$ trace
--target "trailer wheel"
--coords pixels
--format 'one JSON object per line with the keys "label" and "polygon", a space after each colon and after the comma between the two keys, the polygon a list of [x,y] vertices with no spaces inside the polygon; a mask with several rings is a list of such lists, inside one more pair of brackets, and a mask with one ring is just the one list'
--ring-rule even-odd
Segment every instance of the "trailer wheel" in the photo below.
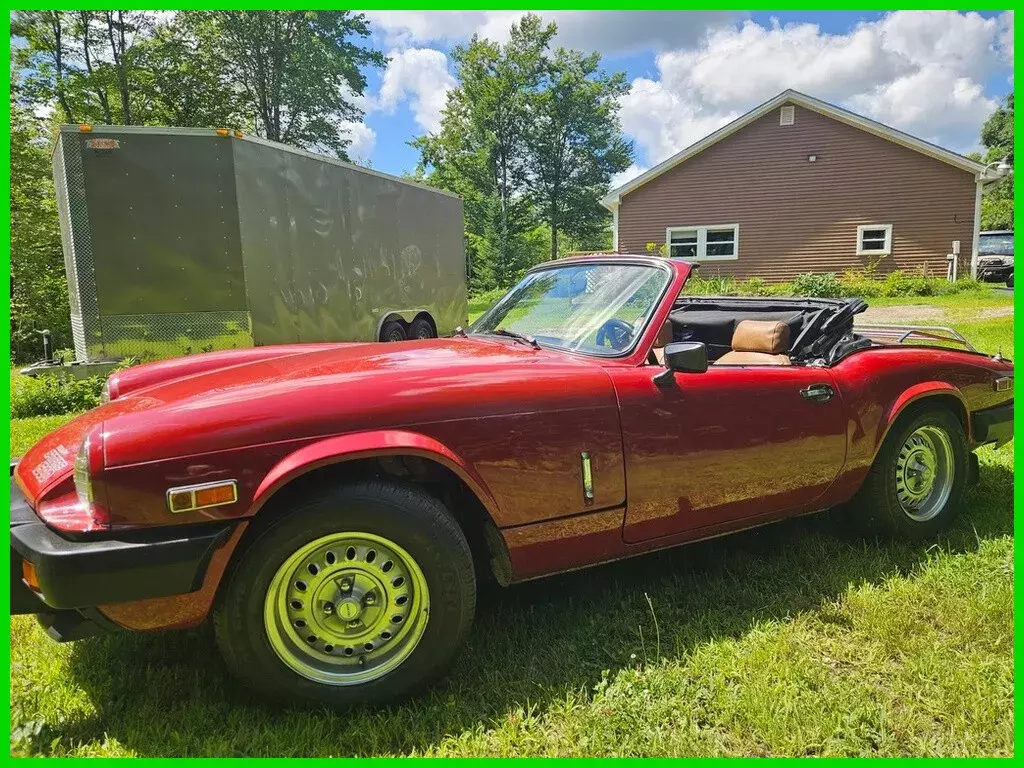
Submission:
{"label": "trailer wheel", "polygon": [[436,335],[433,326],[429,320],[423,317],[418,317],[411,323],[409,331],[409,338],[414,339],[426,339],[435,338]]}
{"label": "trailer wheel", "polygon": [[381,329],[380,336],[381,341],[388,342],[397,342],[407,340],[408,336],[402,323],[396,320],[392,320],[384,323]]}

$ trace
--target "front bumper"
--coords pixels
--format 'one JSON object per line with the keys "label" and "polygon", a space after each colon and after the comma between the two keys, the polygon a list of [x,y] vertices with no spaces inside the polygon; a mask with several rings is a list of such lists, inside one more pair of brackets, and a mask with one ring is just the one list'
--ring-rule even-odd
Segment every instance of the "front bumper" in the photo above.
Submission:
{"label": "front bumper", "polygon": [[993,443],[996,448],[1009,441],[1013,436],[1013,402],[1011,401],[1002,405],[973,412],[971,421],[974,439],[977,444],[986,444]]}
{"label": "front bumper", "polygon": [[[58,639],[77,639],[78,617],[94,624],[103,624],[103,619],[94,608],[101,605],[189,593],[198,590],[202,585],[211,556],[228,538],[235,524],[231,522],[219,522],[117,533],[108,538],[68,539],[46,526],[35,514],[12,478],[10,488],[11,614],[39,614],[41,623]],[[23,577],[23,564],[26,560],[34,567],[39,591],[29,588]]]}

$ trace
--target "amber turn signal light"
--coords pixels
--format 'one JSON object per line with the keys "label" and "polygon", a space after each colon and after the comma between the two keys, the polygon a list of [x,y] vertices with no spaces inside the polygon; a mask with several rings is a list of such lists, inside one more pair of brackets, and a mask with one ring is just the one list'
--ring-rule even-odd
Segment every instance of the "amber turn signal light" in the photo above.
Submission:
{"label": "amber turn signal light", "polygon": [[237,483],[234,479],[216,482],[171,488],[167,492],[167,501],[168,509],[173,513],[179,513],[186,512],[234,503],[237,499]]}
{"label": "amber turn signal light", "polygon": [[92,132],[93,128],[91,124],[84,123],[78,125],[80,132]]}
{"label": "amber turn signal light", "polygon": [[230,131],[228,129],[224,128],[220,128],[216,129],[216,131],[217,136],[228,136],[230,135]]}
{"label": "amber turn signal light", "polygon": [[37,574],[34,564],[26,560],[22,560],[22,565],[23,581],[34,591],[38,592],[40,591]]}

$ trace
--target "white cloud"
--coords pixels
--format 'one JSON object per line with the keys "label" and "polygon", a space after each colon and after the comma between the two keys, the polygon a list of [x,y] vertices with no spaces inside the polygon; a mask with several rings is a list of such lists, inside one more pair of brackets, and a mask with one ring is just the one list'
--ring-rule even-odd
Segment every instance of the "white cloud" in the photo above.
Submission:
{"label": "white cloud", "polygon": [[439,129],[448,91],[456,85],[454,77],[449,73],[445,53],[429,48],[411,48],[389,53],[390,60],[383,77],[380,90],[372,107],[391,113],[402,102],[408,99],[415,120],[426,132],[435,132]]}
{"label": "white cloud", "polygon": [[789,87],[840,105],[955,150],[968,151],[976,146],[980,127],[997,102],[986,96],[981,82],[1012,59],[1012,13],[988,19],[975,13],[937,12],[894,12],[876,21],[860,23],[845,34],[830,34],[809,23],[759,25],[749,20],[733,26],[710,30],[697,46],[661,53],[657,58],[658,78],[636,78],[622,102],[621,117],[624,129],[633,136],[653,165]]}
{"label": "white cloud", "polygon": [[362,122],[350,122],[343,125],[344,132],[351,142],[347,149],[349,157],[357,163],[365,164],[369,161],[376,142],[376,134],[374,130]]}
{"label": "white cloud", "polygon": [[628,182],[647,171],[647,168],[639,166],[634,162],[625,170],[619,173],[613,175],[610,181],[609,189],[614,189]]}
{"label": "white cloud", "polygon": [[[544,20],[556,22],[560,31],[555,43],[562,46],[613,54],[645,49],[659,50],[698,43],[707,29],[729,23],[736,17],[736,13],[716,11],[536,11]],[[388,46],[400,48],[431,43],[448,43],[466,40],[474,34],[500,41],[507,40],[510,26],[523,15],[525,11],[367,11],[367,15],[373,28],[383,30]]]}

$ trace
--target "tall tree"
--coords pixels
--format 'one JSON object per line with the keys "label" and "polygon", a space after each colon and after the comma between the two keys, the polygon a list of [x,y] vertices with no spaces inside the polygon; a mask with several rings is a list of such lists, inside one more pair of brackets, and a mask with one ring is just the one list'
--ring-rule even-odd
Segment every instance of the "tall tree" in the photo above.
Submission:
{"label": "tall tree", "polygon": [[623,137],[617,115],[619,99],[628,89],[624,73],[608,75],[599,70],[600,56],[596,52],[588,55],[560,48],[548,62],[541,87],[530,99],[529,150],[530,185],[541,218],[550,228],[550,251],[552,260],[559,256],[559,236],[563,232],[578,242],[592,243],[600,239],[608,223],[608,214],[598,201],[607,192],[612,174],[628,169],[632,158],[632,144]]}
{"label": "tall tree", "polygon": [[169,21],[155,25],[150,35],[136,44],[131,62],[135,69],[135,109],[144,123],[182,127],[242,127],[251,130],[251,126],[244,118],[238,92],[229,81],[222,62],[180,14]]}
{"label": "tall tree", "polygon": [[354,100],[363,95],[367,83],[361,67],[385,65],[386,59],[380,52],[355,43],[370,36],[365,16],[347,11],[199,11],[187,13],[205,41],[221,58],[231,81],[241,94],[243,107],[262,137],[306,148],[328,150],[344,158],[346,147],[350,142],[340,124],[361,119],[362,113]]}
{"label": "tall tree", "polygon": [[[1005,158],[1012,167],[1013,163],[1014,115],[1014,95],[1010,93],[996,111],[986,120],[981,132],[981,141],[986,150],[983,156],[983,162],[992,163]],[[982,202],[981,229],[1012,229],[1014,208],[1014,183],[1013,174],[1011,173],[988,188]]]}
{"label": "tall tree", "polygon": [[597,202],[606,193],[611,175],[627,168],[633,149],[622,135],[617,116],[619,98],[627,89],[623,74],[608,75],[601,71],[599,55],[550,48],[557,29],[554,24],[544,25],[537,15],[527,14],[511,28],[508,42],[503,45],[478,37],[451,52],[459,85],[449,93],[439,133],[418,138],[412,143],[421,153],[420,172],[428,182],[463,195],[473,289],[482,290],[511,285],[528,266],[544,256],[538,244],[540,234],[548,240],[546,250],[556,258],[563,235],[578,244],[604,244],[608,215]]}
{"label": "tall tree", "polygon": [[40,358],[41,344],[37,331],[51,330],[56,349],[71,346],[70,315],[59,228],[50,167],[48,139],[43,121],[34,115],[12,67],[11,72],[10,130],[10,225],[11,353],[16,361],[29,361]]}
{"label": "tall tree", "polygon": [[544,53],[556,31],[555,25],[542,25],[538,16],[528,15],[511,28],[509,41],[502,45],[475,35],[467,45],[454,48],[452,55],[459,86],[449,92],[441,129],[437,135],[422,137],[413,143],[421,152],[421,168],[429,170],[428,181],[463,195],[466,214],[467,239],[471,252],[474,288],[508,287],[533,260],[530,235],[537,223],[528,189],[528,146],[529,96],[539,85],[545,68]]}

